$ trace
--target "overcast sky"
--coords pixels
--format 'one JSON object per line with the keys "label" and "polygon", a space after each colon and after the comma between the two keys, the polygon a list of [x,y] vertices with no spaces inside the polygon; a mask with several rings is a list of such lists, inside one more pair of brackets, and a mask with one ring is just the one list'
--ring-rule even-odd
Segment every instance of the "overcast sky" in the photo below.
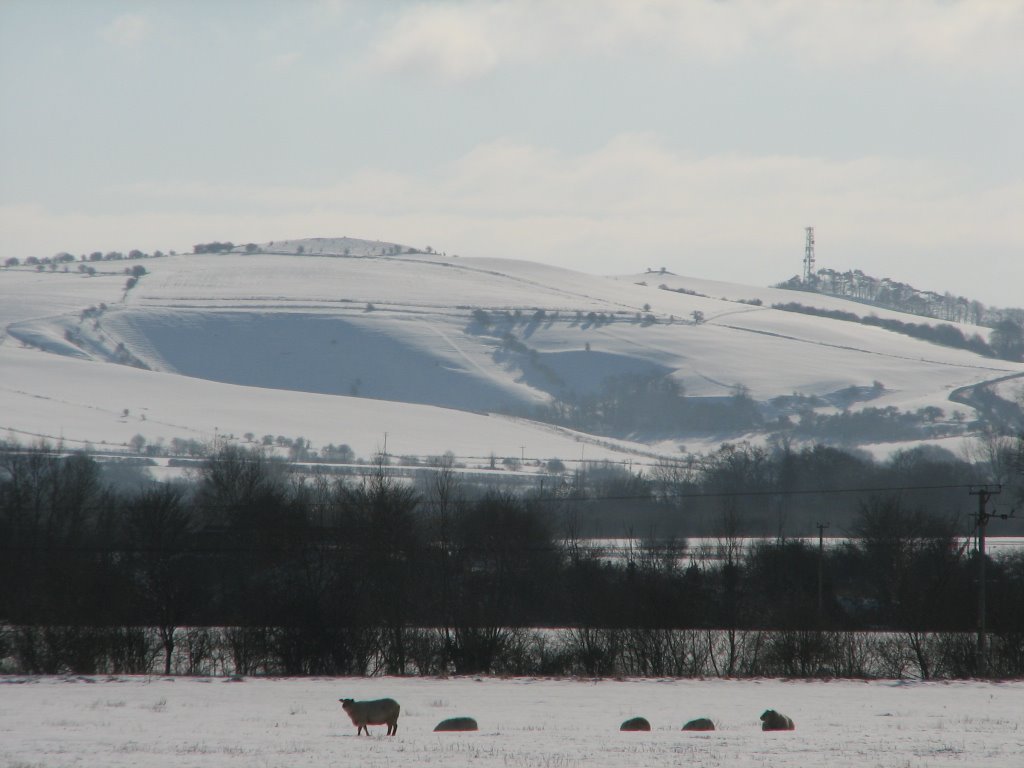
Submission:
{"label": "overcast sky", "polygon": [[596,273],[618,274],[665,266],[678,274],[767,285],[801,272],[805,226],[816,226],[818,267],[861,270],[1003,306],[1024,304],[1024,0],[797,1],[527,0],[520,2],[409,2],[209,0],[0,0],[0,258],[113,249],[190,250],[192,243],[339,236],[386,240],[464,255],[533,259]]}

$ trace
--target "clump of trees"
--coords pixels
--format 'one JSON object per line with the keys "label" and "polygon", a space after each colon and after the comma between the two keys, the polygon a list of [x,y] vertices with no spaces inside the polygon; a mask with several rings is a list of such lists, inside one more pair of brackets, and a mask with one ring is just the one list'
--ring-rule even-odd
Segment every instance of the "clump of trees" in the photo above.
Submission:
{"label": "clump of trees", "polygon": [[[55,272],[60,266],[63,273],[69,272],[68,264],[78,261],[78,272],[91,276],[95,275],[98,270],[90,263],[128,259],[132,260],[164,257],[164,253],[158,250],[148,254],[138,249],[133,249],[126,255],[118,251],[112,251],[105,253],[98,251],[76,257],[72,254],[67,252],[60,252],[51,257],[27,257],[23,261],[17,257],[10,257],[4,260],[2,266],[9,268],[17,267],[22,265],[35,267],[36,271],[45,271],[48,267],[51,272]],[[132,269],[142,269],[141,274],[145,274],[145,268],[136,267]],[[125,271],[130,274],[130,269]]]}
{"label": "clump of trees", "polygon": [[[830,269],[820,269],[810,285],[796,276],[777,287],[841,296],[903,312],[926,316],[950,322],[969,323],[991,327],[995,331],[990,339],[991,351],[982,353],[1014,361],[1024,359],[1024,309],[1000,309],[987,307],[980,302],[947,292],[943,294],[918,289],[908,284],[867,275],[860,270],[841,272]],[[979,346],[975,337],[964,340],[957,339],[954,333],[944,326],[924,326],[932,331],[914,329],[915,324],[903,324],[911,329],[891,328],[900,332],[922,333],[921,338],[955,346],[965,343],[976,352]]]}
{"label": "clump of trees", "polygon": [[991,347],[995,355],[1003,359],[1017,361],[1024,360],[1024,326],[1012,319],[1008,318],[999,321],[994,325],[990,340]]}
{"label": "clump of trees", "polygon": [[912,412],[901,411],[893,406],[882,407],[868,407],[855,411],[847,410],[837,414],[819,414],[809,409],[802,411],[796,423],[776,424],[777,428],[790,431],[793,435],[843,444],[854,444],[876,441],[883,442],[915,439],[923,436],[932,437],[955,434],[961,430],[962,426],[936,423],[945,415],[943,411],[935,407],[925,407]]}
{"label": "clump of trees", "polygon": [[877,278],[866,274],[860,270],[841,272],[831,269],[819,269],[811,285],[803,282],[800,277],[794,277],[778,286],[784,288],[817,292],[850,298],[904,312],[932,317],[953,322],[969,322],[980,325],[987,324],[992,316],[992,311],[986,308],[982,303],[948,293],[940,294],[936,292],[918,289],[908,284],[885,278]]}
{"label": "clump of trees", "polygon": [[[235,244],[229,241],[222,242],[218,241],[214,241],[207,243],[195,244],[193,247],[193,254],[221,253],[230,252],[235,248]],[[250,252],[247,247],[247,252]]]}
{"label": "clump of trees", "polygon": [[580,394],[572,391],[559,393],[550,404],[536,407],[532,416],[540,420],[592,433],[620,437],[642,435],[677,434],[681,431],[696,433],[740,433],[758,428],[764,424],[759,409],[744,387],[738,385],[728,398],[688,398],[681,383],[669,376],[657,375],[627,374],[605,379],[596,392]]}
{"label": "clump of trees", "polygon": [[[862,317],[854,313],[840,310],[830,310],[813,307],[794,302],[781,304],[772,304],[772,308],[790,312],[795,312],[882,328],[936,344],[970,351],[990,357],[1002,357],[1008,352],[1007,345],[1001,343],[996,349],[976,333],[967,338],[960,329],[948,323],[936,325],[924,323],[910,323],[890,318],[882,318],[872,315]],[[1004,358],[1019,360],[1019,350],[1013,349],[1018,356]],[[1020,331],[1020,327],[1011,321],[1006,321]]]}
{"label": "clump of trees", "polygon": [[[745,545],[746,519],[758,512],[782,521],[799,489],[828,480],[877,484],[867,461],[828,449],[773,454],[743,446],[729,446],[704,461],[662,468],[652,477],[592,468],[593,478],[547,495],[475,491],[453,474],[451,461],[439,460],[430,481],[415,487],[391,477],[382,464],[362,480],[299,476],[286,462],[230,445],[206,457],[193,481],[118,490],[105,482],[101,464],[85,454],[5,444],[0,451],[0,657],[13,672],[153,672],[268,674],[439,674],[452,673],[720,675],[970,675],[979,672],[972,646],[976,560],[959,538],[967,531],[951,510],[950,495],[924,496],[868,491],[856,498],[845,541],[823,549],[782,533]],[[999,674],[1024,674],[1024,554],[990,558],[989,624],[994,636],[985,667]],[[617,504],[619,526],[633,519],[638,498],[678,518],[709,513],[718,536],[699,545],[649,526],[642,536],[625,529],[613,546],[583,536],[589,517]],[[927,478],[928,456],[905,456],[883,469],[905,479]],[[955,478],[947,466],[944,486]]]}

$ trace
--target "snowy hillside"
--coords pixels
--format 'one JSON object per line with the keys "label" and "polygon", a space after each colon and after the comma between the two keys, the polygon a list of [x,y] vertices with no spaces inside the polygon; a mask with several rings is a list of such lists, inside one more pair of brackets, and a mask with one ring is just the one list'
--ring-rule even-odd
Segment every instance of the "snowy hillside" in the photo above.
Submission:
{"label": "snowy hillside", "polygon": [[[920,319],[816,294],[708,282],[655,272],[609,279],[528,262],[446,256],[392,244],[341,238],[278,242],[221,254],[179,255],[106,265],[96,274],[11,268],[0,271],[0,431],[117,444],[139,433],[149,441],[245,434],[303,436],[317,446],[345,442],[363,457],[381,449],[386,431],[389,453],[555,458],[638,458],[712,446],[724,439],[763,439],[770,429],[639,429],[611,437],[592,437],[523,419],[600,392],[614,376],[675,382],[693,403],[727,401],[738,392],[747,392],[765,420],[796,417],[794,401],[825,416],[867,408],[930,413],[919,439],[954,443],[970,432],[976,414],[970,404],[949,401],[954,390],[1024,374],[1024,365],[929,343],[884,329],[772,309],[771,304],[792,302],[913,321]],[[146,268],[134,287],[126,288],[125,263]],[[997,390],[1006,398],[1017,392],[1012,378]],[[987,329],[962,326],[965,335],[987,336]]]}

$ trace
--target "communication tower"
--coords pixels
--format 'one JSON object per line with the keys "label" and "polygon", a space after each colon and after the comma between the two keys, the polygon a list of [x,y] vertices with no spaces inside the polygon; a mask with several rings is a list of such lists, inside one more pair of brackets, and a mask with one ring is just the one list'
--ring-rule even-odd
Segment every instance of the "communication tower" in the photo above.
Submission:
{"label": "communication tower", "polygon": [[805,227],[806,238],[805,243],[804,270],[803,282],[807,285],[813,284],[816,280],[816,276],[814,267],[815,263],[814,246],[814,227]]}

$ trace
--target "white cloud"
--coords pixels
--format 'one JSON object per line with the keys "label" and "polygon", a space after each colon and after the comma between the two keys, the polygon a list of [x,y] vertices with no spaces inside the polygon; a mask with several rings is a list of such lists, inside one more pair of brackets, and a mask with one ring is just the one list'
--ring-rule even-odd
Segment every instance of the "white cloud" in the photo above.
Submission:
{"label": "white cloud", "polygon": [[509,15],[497,9],[488,7],[429,5],[414,7],[401,16],[385,36],[376,41],[372,54],[372,63],[378,68],[388,71],[424,73],[448,80],[464,80],[473,79],[489,72],[498,62],[499,52],[495,32],[500,26],[500,17]]}
{"label": "white cloud", "polygon": [[438,2],[414,5],[398,15],[373,43],[371,63],[381,70],[431,75],[448,81],[484,77],[502,65],[583,55],[613,55],[655,49],[674,57],[701,62],[719,62],[742,56],[770,55],[802,65],[847,69],[871,65],[907,64],[956,72],[1020,70],[1024,64],[1019,50],[1024,34],[1024,3],[1016,0],[904,0],[896,2],[849,2],[845,0],[695,0],[686,3],[673,0],[566,0],[556,3],[534,0],[511,3],[481,2]]}
{"label": "white cloud", "polygon": [[117,17],[101,30],[102,35],[108,42],[127,47],[133,47],[138,45],[146,39],[152,27],[146,18],[137,14],[124,14]]}

